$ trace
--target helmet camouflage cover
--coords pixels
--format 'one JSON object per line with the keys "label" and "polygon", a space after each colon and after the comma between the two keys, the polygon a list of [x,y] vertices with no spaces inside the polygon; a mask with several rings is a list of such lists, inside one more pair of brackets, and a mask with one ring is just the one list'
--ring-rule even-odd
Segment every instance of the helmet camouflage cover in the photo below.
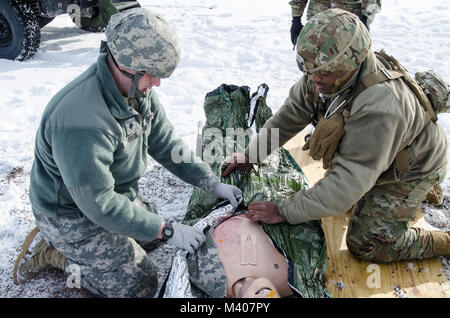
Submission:
{"label": "helmet camouflage cover", "polygon": [[144,71],[156,78],[167,78],[173,73],[179,61],[180,55],[180,50],[175,32],[169,25],[166,20],[156,13],[150,10],[142,8],[134,8],[112,15],[105,32],[107,44],[112,55],[121,66],[129,70],[140,71]]}
{"label": "helmet camouflage cover", "polygon": [[330,9],[319,13],[309,20],[300,33],[297,42],[297,62],[301,70],[310,74],[318,71],[331,72],[347,72],[357,69],[365,58],[371,46],[371,41],[369,33],[367,29],[357,16],[349,12],[339,9]]}

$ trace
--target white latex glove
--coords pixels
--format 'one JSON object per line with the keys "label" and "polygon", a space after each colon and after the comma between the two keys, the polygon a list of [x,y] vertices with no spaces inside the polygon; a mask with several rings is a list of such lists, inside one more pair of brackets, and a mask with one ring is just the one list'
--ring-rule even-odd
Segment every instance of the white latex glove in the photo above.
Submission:
{"label": "white latex glove", "polygon": [[173,223],[172,226],[174,231],[173,236],[166,242],[172,245],[186,250],[191,254],[193,254],[195,249],[196,249],[203,244],[206,238],[201,229],[198,229],[191,226],[186,225],[179,223]]}
{"label": "white latex glove", "polygon": [[212,189],[211,193],[217,197],[221,198],[226,199],[230,202],[234,209],[235,208],[236,208],[241,201],[242,199],[242,191],[238,188],[235,186],[223,183],[219,183]]}
{"label": "white latex glove", "polygon": [[198,186],[205,191],[210,193],[219,198],[227,199],[232,205],[235,209],[242,200],[242,191],[235,186],[223,183],[221,183],[219,179],[213,174],[211,173],[203,178],[202,178]]}

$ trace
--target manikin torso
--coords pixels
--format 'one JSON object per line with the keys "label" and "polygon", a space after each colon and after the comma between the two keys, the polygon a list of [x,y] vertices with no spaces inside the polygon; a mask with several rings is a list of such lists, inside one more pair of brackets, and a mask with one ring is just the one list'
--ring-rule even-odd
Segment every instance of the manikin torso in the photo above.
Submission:
{"label": "manikin torso", "polygon": [[[273,245],[269,237],[264,231],[261,225],[252,222],[244,215],[238,215],[224,221],[214,229],[212,236],[216,246],[227,277],[227,293],[229,297],[237,297],[236,292],[236,287],[251,278],[264,278],[268,285],[272,283],[279,295],[283,297],[291,295],[292,291],[287,282],[288,267],[288,263],[285,258]],[[271,288],[263,283],[260,287]]]}

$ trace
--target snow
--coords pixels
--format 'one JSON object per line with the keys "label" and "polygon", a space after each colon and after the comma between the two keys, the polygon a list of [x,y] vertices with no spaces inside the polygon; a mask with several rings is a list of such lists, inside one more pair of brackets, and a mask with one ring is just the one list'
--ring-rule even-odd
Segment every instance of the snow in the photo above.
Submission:
{"label": "snow", "polygon": [[[179,135],[195,149],[198,120],[204,120],[203,105],[205,94],[223,83],[250,86],[254,92],[260,83],[267,83],[270,88],[267,103],[276,112],[286,97],[291,86],[301,75],[296,65],[289,32],[291,18],[288,1],[196,0],[140,0],[141,6],[160,12],[177,31],[182,49],[182,55],[178,68],[170,78],[162,81],[161,86],[157,89],[160,99]],[[43,29],[40,49],[33,58],[25,62],[0,60],[0,113],[2,117],[0,129],[0,203],[2,214],[0,221],[0,297],[93,297],[83,290],[69,289],[62,273],[52,270],[43,271],[37,278],[22,286],[12,284],[12,267],[26,235],[35,225],[28,199],[29,175],[32,163],[35,134],[44,108],[51,97],[96,60],[100,41],[105,38],[103,33],[89,33],[76,28],[67,15],[61,15]],[[450,26],[450,3],[441,0],[413,1],[384,0],[381,13],[376,16],[371,28],[374,49],[384,49],[399,60],[411,73],[432,69],[450,81],[450,38],[448,30]],[[141,189],[159,208],[162,215],[171,220],[182,220],[192,188],[169,174],[157,164],[152,161],[140,183]],[[444,230],[449,230],[449,213],[450,175],[442,183],[447,204],[440,210],[428,206],[424,208],[426,219],[432,226]],[[173,249],[166,247],[153,251],[152,256],[157,261],[161,284],[170,264]],[[439,123],[450,137],[450,114],[440,114]],[[449,263],[446,259],[442,260],[448,273]]]}

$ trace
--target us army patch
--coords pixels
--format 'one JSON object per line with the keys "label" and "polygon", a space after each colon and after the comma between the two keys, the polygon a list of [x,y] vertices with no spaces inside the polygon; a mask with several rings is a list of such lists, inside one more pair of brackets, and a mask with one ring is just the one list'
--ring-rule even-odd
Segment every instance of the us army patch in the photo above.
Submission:
{"label": "us army patch", "polygon": [[125,122],[125,126],[126,134],[128,141],[132,141],[133,140],[141,134],[142,132],[141,128],[137,121],[135,117],[133,117],[131,118],[126,120]]}

